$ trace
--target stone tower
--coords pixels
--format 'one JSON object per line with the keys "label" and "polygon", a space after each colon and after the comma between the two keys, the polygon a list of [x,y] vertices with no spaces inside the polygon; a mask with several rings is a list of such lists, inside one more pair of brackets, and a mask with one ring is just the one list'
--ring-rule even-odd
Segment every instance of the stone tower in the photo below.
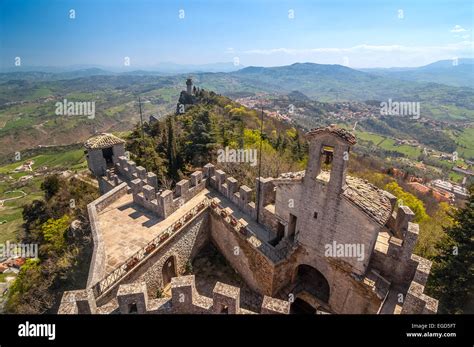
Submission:
{"label": "stone tower", "polygon": [[192,93],[192,89],[193,83],[191,78],[188,78],[186,82],[187,90],[187,94],[191,95]]}
{"label": "stone tower", "polygon": [[119,157],[125,154],[124,145],[125,141],[109,133],[102,133],[88,139],[84,145],[86,149],[86,156],[89,170],[97,177],[105,176],[107,168],[113,168]]}
{"label": "stone tower", "polygon": [[[310,143],[309,154],[309,160],[306,172],[306,182],[308,179],[314,179],[322,181],[327,181],[328,191],[332,195],[338,195],[345,188],[346,182],[346,174],[349,156],[350,148],[356,141],[353,135],[343,129],[332,126],[325,128],[320,128],[313,130],[306,135]],[[326,168],[326,172],[322,171]]]}

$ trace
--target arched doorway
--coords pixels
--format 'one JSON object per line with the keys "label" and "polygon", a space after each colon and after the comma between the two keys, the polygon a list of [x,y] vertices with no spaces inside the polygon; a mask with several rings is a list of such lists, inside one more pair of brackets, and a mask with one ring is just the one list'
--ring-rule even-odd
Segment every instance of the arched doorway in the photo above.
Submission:
{"label": "arched doorway", "polygon": [[291,304],[290,309],[290,314],[315,314],[317,310],[308,303],[300,298],[296,298],[294,302]]}
{"label": "arched doorway", "polygon": [[113,162],[113,148],[111,147],[106,148],[102,149],[102,155],[106,162],[107,168],[113,167],[114,163]]}
{"label": "arched doorway", "polygon": [[303,264],[297,267],[296,274],[295,282],[296,284],[295,289],[298,291],[305,291],[320,300],[325,303],[329,303],[330,289],[329,284],[323,274],[313,267]]}
{"label": "arched doorway", "polygon": [[175,261],[175,257],[174,256],[170,256],[165,262],[162,269],[163,287],[165,287],[170,283],[172,278],[177,276],[176,271]]}

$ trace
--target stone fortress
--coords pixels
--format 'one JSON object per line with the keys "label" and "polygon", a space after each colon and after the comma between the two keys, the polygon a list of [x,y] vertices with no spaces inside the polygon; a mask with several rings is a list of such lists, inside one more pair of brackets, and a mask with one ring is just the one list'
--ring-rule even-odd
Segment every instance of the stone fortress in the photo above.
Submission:
{"label": "stone fortress", "polygon": [[[98,179],[102,196],[88,205],[88,210],[94,241],[94,249],[86,288],[64,293],[58,313],[227,313],[246,314],[257,313],[241,307],[241,288],[217,281],[210,296],[197,292],[195,275],[185,275],[187,266],[206,244],[212,243],[249,288],[263,297],[259,313],[297,313],[302,306],[313,313],[355,314],[413,314],[436,313],[438,301],[423,293],[432,262],[413,254],[420,226],[412,222],[415,214],[406,206],[397,206],[395,197],[363,180],[346,175],[350,151],[357,140],[349,131],[332,126],[312,130],[306,135],[309,142],[309,160],[305,171],[282,174],[276,178],[256,178],[256,192],[209,164],[190,175],[190,179],[179,181],[173,191],[158,186],[156,175],[126,158],[122,140],[110,134],[99,134],[85,143],[89,168]],[[170,290],[170,295],[156,296],[166,288]]]}

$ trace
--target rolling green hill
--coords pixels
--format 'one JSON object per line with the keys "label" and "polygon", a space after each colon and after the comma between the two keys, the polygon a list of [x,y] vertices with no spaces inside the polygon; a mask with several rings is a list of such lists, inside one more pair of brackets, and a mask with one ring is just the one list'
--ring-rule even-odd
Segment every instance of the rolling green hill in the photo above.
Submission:
{"label": "rolling green hill", "polygon": [[383,101],[390,99],[400,101],[407,101],[420,102],[422,116],[450,120],[474,120],[474,89],[466,87],[455,87],[433,83],[420,83],[366,73],[338,65],[327,65],[307,63],[302,64],[298,63],[288,66],[266,68],[258,67],[249,67],[230,74],[244,85],[257,86],[266,91],[288,93],[294,90],[301,92],[308,96],[321,101],[354,100],[358,101],[373,100]]}
{"label": "rolling green hill", "polygon": [[[184,84],[187,74],[168,76],[148,74],[109,74],[101,70],[88,70],[58,74],[31,72],[0,74],[0,155],[5,155],[42,145],[64,145],[81,142],[96,132],[128,131],[139,118],[137,96],[142,96],[145,120],[151,115],[162,116],[175,109],[180,91],[185,88]],[[288,66],[266,68],[262,67],[248,67],[231,73],[192,73],[194,85],[231,97],[254,94],[260,92],[270,92],[279,94],[302,93],[312,99],[320,101],[345,101],[385,100],[420,102],[421,116],[456,122],[474,122],[474,89],[466,87],[456,87],[432,83],[419,83],[383,76],[379,76],[338,65],[327,65],[307,63],[298,63]],[[96,108],[96,117],[92,120],[82,116],[56,116],[55,103],[64,99],[71,101],[94,101]]]}

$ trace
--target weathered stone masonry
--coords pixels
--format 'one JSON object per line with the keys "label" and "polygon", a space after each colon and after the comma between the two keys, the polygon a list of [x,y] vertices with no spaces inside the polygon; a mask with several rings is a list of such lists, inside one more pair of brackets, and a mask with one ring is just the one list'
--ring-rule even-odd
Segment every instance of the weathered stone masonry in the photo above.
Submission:
{"label": "weathered stone masonry", "polygon": [[[212,299],[200,295],[196,292],[192,276],[182,276],[185,266],[206,242],[212,242],[232,266],[252,289],[265,296],[261,313],[288,313],[290,304],[287,300],[291,297],[303,300],[317,310],[336,313],[437,313],[437,301],[423,293],[432,262],[412,254],[418,235],[418,225],[412,222],[414,213],[406,206],[396,207],[396,197],[346,173],[350,150],[355,141],[354,136],[345,130],[331,126],[312,130],[307,135],[310,152],[306,171],[283,174],[276,178],[257,178],[256,202],[252,201],[253,191],[248,186],[239,186],[237,180],[210,164],[192,174],[190,179],[179,182],[174,192],[159,188],[155,175],[122,156],[114,156],[113,164],[103,171],[102,160],[90,161],[91,170],[97,175],[102,189],[108,192],[89,206],[89,216],[92,223],[95,248],[87,290],[65,293],[60,312],[89,313],[129,312],[148,313],[247,313],[238,306],[238,289],[218,282]],[[95,223],[98,211],[126,194],[131,194],[131,201],[165,221],[184,209],[183,205],[198,198],[204,204],[199,213],[189,216],[184,226],[178,225],[179,231],[113,284],[112,289],[98,301],[91,289],[104,275],[100,226]],[[177,277],[172,279],[172,299],[152,299],[158,290],[164,286],[165,264],[169,266],[172,259]],[[356,256],[349,254],[327,256],[327,245],[357,245],[362,252]],[[179,294],[185,295],[185,302],[177,301]],[[405,299],[397,303],[393,298],[400,295]],[[102,134],[101,141],[89,141],[107,143]],[[329,171],[322,170],[323,166],[329,166]]]}
{"label": "weathered stone masonry", "polygon": [[[214,288],[212,298],[200,295],[195,288],[194,275],[173,278],[171,284],[171,298],[150,299],[148,293],[146,282],[138,282],[120,285],[117,294],[117,300],[107,305],[97,307],[91,290],[89,289],[65,292],[58,313],[63,314],[111,314],[116,313],[127,314],[135,313],[140,314],[178,314],[182,313],[193,314],[219,314],[223,313],[236,314],[254,314],[255,312],[249,311],[240,307],[240,289],[232,286],[217,282]],[[265,296],[262,304],[260,314],[288,314],[290,306],[288,302]]]}

